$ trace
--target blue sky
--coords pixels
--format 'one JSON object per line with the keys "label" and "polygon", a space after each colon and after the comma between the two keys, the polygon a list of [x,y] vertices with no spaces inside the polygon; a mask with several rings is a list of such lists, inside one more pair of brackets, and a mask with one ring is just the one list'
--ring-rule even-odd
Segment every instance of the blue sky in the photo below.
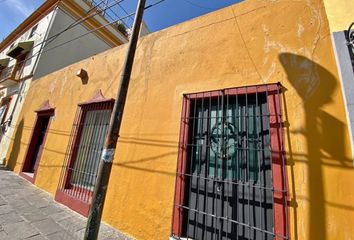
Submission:
{"label": "blue sky", "polygon": [[[145,12],[144,19],[151,31],[156,31],[187,20],[207,13],[240,1],[241,0],[166,0],[160,4],[149,9]],[[0,0],[1,7],[0,8],[0,40],[3,39],[37,8],[45,1],[41,0]],[[137,0],[125,0],[122,5],[128,13],[134,12],[137,4]],[[147,5],[157,2],[159,0],[147,0]],[[119,16],[125,16],[125,13],[119,12]]]}

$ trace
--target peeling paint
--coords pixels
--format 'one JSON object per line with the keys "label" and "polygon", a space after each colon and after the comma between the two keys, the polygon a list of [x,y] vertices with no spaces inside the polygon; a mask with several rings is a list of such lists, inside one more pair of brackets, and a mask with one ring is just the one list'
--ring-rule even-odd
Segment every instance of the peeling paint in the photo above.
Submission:
{"label": "peeling paint", "polygon": [[[290,212],[291,239],[309,240],[309,233],[326,234],[326,239],[343,239],[350,235],[354,236],[354,230],[347,227],[354,225],[352,218],[342,216],[353,214],[354,195],[341,193],[341,186],[347,186],[344,191],[350,191],[354,174],[345,164],[351,155],[348,133],[345,127],[346,119],[336,70],[330,39],[321,37],[329,33],[321,0],[267,1],[250,0],[147,36],[139,42],[123,119],[121,136],[114,159],[103,217],[107,223],[138,239],[167,239],[170,233],[182,104],[182,93],[186,93],[260,84],[264,82],[272,83],[279,81],[284,86],[283,99],[286,144],[285,148],[289,181],[291,201]],[[34,112],[45,100],[50,99],[52,105],[56,107],[56,120],[52,122],[38,171],[36,185],[54,194],[58,185],[59,176],[68,144],[71,129],[78,103],[88,100],[100,88],[106,97],[115,97],[122,65],[124,61],[126,46],[122,46],[70,66],[35,81],[29,90],[20,118],[25,127],[13,142],[8,157],[16,166],[14,171],[19,171],[29,141],[36,116]],[[315,226],[316,216],[311,218],[310,212],[319,204],[327,211],[323,221],[332,227],[320,229]],[[82,85],[75,75],[76,70],[86,67],[90,77],[87,85]],[[316,189],[309,186],[310,177],[320,177],[316,184],[324,193],[322,201],[316,200]],[[338,204],[334,207],[327,204],[329,200]],[[314,149],[318,151],[318,155],[309,155]],[[313,162],[319,164],[318,168],[313,169]],[[349,207],[343,207],[343,200]]]}
{"label": "peeling paint", "polygon": [[297,37],[300,38],[301,38],[302,35],[305,29],[303,25],[299,23],[298,26],[297,33]]}

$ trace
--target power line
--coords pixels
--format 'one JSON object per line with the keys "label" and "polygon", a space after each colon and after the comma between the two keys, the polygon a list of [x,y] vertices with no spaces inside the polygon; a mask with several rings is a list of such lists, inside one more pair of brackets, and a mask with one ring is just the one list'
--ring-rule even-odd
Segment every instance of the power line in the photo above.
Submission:
{"label": "power line", "polygon": [[[41,52],[44,53],[54,49],[71,42],[76,40],[80,38],[96,31],[102,28],[104,28],[110,25],[123,20],[124,19],[129,18],[135,14],[135,12],[128,14],[125,16],[121,18],[103,25],[92,30],[67,41],[63,43],[57,45],[51,48],[47,49],[44,51]],[[144,10],[146,10],[159,4],[165,1],[166,0],[161,0],[155,3],[151,4],[144,8]],[[37,54],[39,54],[38,52]]]}
{"label": "power line", "polygon": [[[109,17],[111,21],[115,21],[114,17],[111,16],[108,12],[109,11],[104,11],[103,17],[104,16],[105,18],[105,15]],[[114,16],[118,18],[121,18],[111,9],[110,9]],[[130,26],[124,21],[121,22],[125,25],[126,28],[130,28]],[[102,0],[101,3],[100,2],[97,6],[100,8],[102,7],[98,6],[102,3]],[[126,14],[130,14],[129,13],[125,11]],[[120,6],[119,2],[118,5],[119,6]]]}
{"label": "power line", "polygon": [[165,1],[166,0],[160,0],[156,2],[147,6],[146,8],[145,6],[145,10],[155,6]]}
{"label": "power line", "polygon": [[64,45],[81,38],[87,35],[97,31],[98,30],[104,28],[121,20],[134,15],[136,13],[132,13],[127,16],[123,16],[125,17],[119,19],[115,21],[110,22],[106,24],[102,25],[99,27],[92,29],[92,30],[85,33],[69,40],[65,42],[55,45],[55,46],[50,48],[43,51],[38,51],[38,52],[23,60],[17,63],[22,63],[27,61],[35,57],[40,54],[53,50],[59,47]]}
{"label": "power line", "polygon": [[[74,23],[75,24],[81,19],[83,18],[80,18],[78,19],[72,23],[67,27],[67,28],[71,29],[70,28],[74,27]],[[87,14],[93,10],[93,8],[94,10],[96,6],[92,5],[92,7],[88,10],[86,11],[86,15]],[[59,35],[55,37],[55,35],[54,37],[53,35],[54,39],[49,41],[48,43],[49,43],[55,40]],[[105,0],[101,0],[99,4],[100,4]]]}
{"label": "power line", "polygon": [[[54,46],[54,47],[47,49],[43,51],[38,51],[38,52],[23,60],[17,63],[22,63],[27,61],[35,57],[40,54],[53,50],[59,47],[76,40],[82,38],[82,37],[97,31],[98,30],[106,27],[117,22],[132,16],[136,13],[134,12],[116,20],[100,26],[100,27],[95,28],[90,31],[76,37],[67,41]],[[159,4],[165,1],[166,0],[161,0],[151,4],[144,8],[144,10],[146,10]]]}
{"label": "power line", "polygon": [[110,25],[120,21],[134,15],[135,13],[135,12],[128,15],[116,20],[103,25],[85,33],[67,41],[57,45],[51,48],[45,50],[40,53],[44,53],[52,50],[59,47],[76,40],[94,32],[98,30],[106,27]]}
{"label": "power line", "polygon": [[[49,41],[54,38],[54,39],[61,35],[63,33],[76,26],[90,18],[94,17],[96,15],[101,13],[101,12],[114,6],[121,2],[125,1],[123,0],[118,0],[120,1],[115,1],[114,3],[110,5],[105,7],[105,8],[100,11],[97,11],[91,14],[86,16],[87,17],[79,18],[78,20],[71,24],[63,30],[59,32],[53,36],[49,38],[34,46],[33,47],[33,48],[45,42]],[[93,7],[92,9],[94,9]]]}
{"label": "power line", "polygon": [[[120,4],[117,5],[123,10],[123,13],[124,11],[127,15],[129,13],[123,8],[124,7]],[[134,18],[130,17],[131,20],[134,21]]]}
{"label": "power line", "polygon": [[[30,51],[31,50],[32,50],[36,47],[48,42],[48,44],[54,40],[56,38],[65,32],[76,26],[81,23],[94,16],[100,13],[100,11],[98,11],[94,13],[78,19],[74,22],[72,23],[63,30],[57,33],[51,37],[47,38],[31,47]],[[17,63],[22,63],[29,60],[38,55],[40,51],[35,54],[34,54],[30,57],[23,60]],[[115,3],[111,5],[106,7],[103,11],[112,7],[120,2],[122,2],[125,0],[120,0],[119,2],[115,1]],[[95,8],[96,7],[92,7],[88,12]]]}
{"label": "power line", "polygon": [[[95,15],[99,14],[103,11],[110,8],[124,1],[125,0],[119,0],[118,2],[116,1],[112,4],[103,9],[102,10],[102,11],[97,11],[91,14],[84,17],[82,17],[78,19],[72,23],[63,30],[62,30],[54,35],[34,45],[30,50],[33,50],[34,48],[47,42],[51,42],[65,32],[76,26],[90,18],[94,17]],[[94,6],[87,11],[88,12],[89,12],[96,8]],[[18,34],[16,37],[17,37],[20,35]],[[41,15],[43,15],[42,13]]]}
{"label": "power line", "polygon": [[218,8],[205,7],[205,6],[200,5],[188,0],[182,0],[189,4],[193,6],[208,10],[217,10]]}
{"label": "power line", "polygon": [[[36,11],[40,13],[40,16],[44,17],[48,14],[45,15],[46,12],[41,12],[37,9]],[[86,14],[93,10],[95,7],[94,5],[93,7],[91,7],[88,11],[87,9]],[[21,34],[22,36],[22,33],[18,33],[14,38],[17,39]],[[0,0],[0,4],[9,0],[4,0],[1,2]],[[79,19],[74,22],[71,24],[73,24],[77,21],[79,20]],[[100,3],[104,1],[105,0],[101,0],[101,1]],[[33,48],[35,47],[34,45]]]}
{"label": "power line", "polygon": [[[36,10],[40,15],[41,16],[45,17],[47,14],[45,15],[44,13],[46,12],[41,12],[38,10]],[[22,35],[22,32],[20,33],[19,33],[13,38],[16,39],[21,35]],[[3,2],[0,2],[0,4],[7,1],[9,0],[3,0]]]}

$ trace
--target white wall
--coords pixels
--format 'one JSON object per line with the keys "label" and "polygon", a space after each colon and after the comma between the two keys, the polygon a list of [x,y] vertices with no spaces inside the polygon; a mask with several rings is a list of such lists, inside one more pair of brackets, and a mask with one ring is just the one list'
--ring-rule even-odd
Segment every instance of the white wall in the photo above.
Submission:
{"label": "white wall", "polygon": [[[69,40],[73,39],[89,31],[84,25],[80,24],[64,32],[58,37],[46,44],[39,60],[38,65],[33,78],[34,80],[74,63],[111,48],[111,46],[105,42],[95,34],[91,33],[69,43],[64,43]],[[58,9],[48,37],[50,37],[61,31],[71,24],[77,21],[64,11],[60,9]],[[55,47],[61,44],[65,44],[59,47]]]}
{"label": "white wall", "polygon": [[[0,164],[4,163],[10,142],[13,137],[15,128],[17,124],[17,120],[23,104],[26,93],[29,88],[32,79],[30,78],[23,82],[22,92],[19,94],[21,83],[12,86],[4,89],[0,91],[1,100],[5,97],[12,97],[9,108],[4,120],[8,120],[12,114],[12,120],[11,125],[6,128],[6,131],[1,140],[0,145]],[[36,60],[38,56],[37,54],[41,48],[41,44],[37,44],[43,41],[46,35],[51,19],[53,15],[53,11],[44,17],[38,22],[38,26],[33,37],[29,38],[30,33],[32,28],[27,31],[16,39],[13,43],[15,44],[21,41],[27,41],[34,40],[34,47],[27,56],[28,59],[25,64],[21,77],[24,77],[30,75],[35,66]],[[3,50],[0,54],[0,58],[8,57],[6,54],[12,45],[11,43],[8,47]],[[14,59],[10,59],[9,66],[13,66],[17,61]]]}
{"label": "white wall", "polygon": [[[35,46],[32,51],[28,54],[27,58],[31,58],[26,61],[22,77],[30,74],[34,66],[36,59],[39,55],[37,54],[40,49],[41,45],[37,45],[44,40],[51,18],[53,14],[53,11],[52,11],[38,22],[38,26],[33,37],[29,38],[30,33],[32,29],[33,28],[31,28],[23,34],[20,36],[11,44],[0,53],[0,58],[4,58],[8,57],[6,54],[13,44],[17,44],[18,42],[25,41],[34,41],[34,46]],[[16,61],[17,60],[10,58],[10,61],[9,66],[15,65]]]}

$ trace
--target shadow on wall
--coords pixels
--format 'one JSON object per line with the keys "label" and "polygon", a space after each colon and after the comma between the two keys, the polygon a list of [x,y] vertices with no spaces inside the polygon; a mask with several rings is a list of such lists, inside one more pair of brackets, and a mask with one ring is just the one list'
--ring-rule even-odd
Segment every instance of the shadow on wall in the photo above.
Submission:
{"label": "shadow on wall", "polygon": [[17,126],[16,128],[16,132],[13,141],[11,152],[8,157],[7,160],[6,166],[12,170],[14,170],[17,160],[18,162],[18,157],[20,150],[21,146],[21,142],[24,126],[24,121],[22,118],[21,120]]}
{"label": "shadow on wall", "polygon": [[[298,94],[302,99],[305,112],[305,119],[304,128],[296,131],[290,131],[288,125],[286,131],[288,146],[288,158],[291,169],[290,177],[292,178],[292,199],[290,205],[294,208],[295,226],[295,239],[298,239],[297,234],[297,216],[296,209],[297,205],[294,181],[294,173],[293,166],[297,163],[307,164],[307,181],[309,192],[308,200],[310,208],[309,215],[309,228],[308,239],[327,239],[326,228],[326,203],[324,192],[323,166],[329,166],[339,168],[351,168],[351,159],[346,158],[344,144],[344,124],[333,116],[322,110],[325,105],[332,102],[334,90],[338,87],[336,79],[331,73],[321,66],[309,59],[305,57],[289,53],[281,53],[279,58],[287,74],[288,79]],[[300,134],[304,136],[307,142],[307,154],[301,153],[293,153],[290,140],[290,134]],[[287,119],[286,103],[284,103],[285,116]],[[348,208],[348,206],[342,206],[338,205],[339,208]],[[354,211],[354,207],[349,206],[350,211]]]}

